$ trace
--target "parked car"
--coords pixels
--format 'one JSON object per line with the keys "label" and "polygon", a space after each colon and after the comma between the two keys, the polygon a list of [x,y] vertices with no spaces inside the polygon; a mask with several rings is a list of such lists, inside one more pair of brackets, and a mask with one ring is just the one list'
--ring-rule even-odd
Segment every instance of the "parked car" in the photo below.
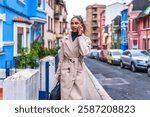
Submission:
{"label": "parked car", "polygon": [[119,66],[120,62],[120,57],[123,51],[124,50],[118,49],[110,49],[109,51],[108,49],[107,56],[107,63],[112,64],[118,64]]}
{"label": "parked car", "polygon": [[124,68],[124,66],[129,66],[133,72],[137,71],[138,69],[142,69],[146,70],[148,66],[148,60],[150,56],[150,54],[145,50],[127,50],[123,52],[120,58],[120,64],[121,68]]}
{"label": "parked car", "polygon": [[150,78],[150,58],[148,61],[147,73]]}
{"label": "parked car", "polygon": [[107,60],[107,50],[101,50],[100,55],[100,60],[104,62],[108,61]]}
{"label": "parked car", "polygon": [[95,58],[97,55],[97,49],[91,49],[91,50],[87,56],[87,57],[91,58]]}
{"label": "parked car", "polygon": [[94,50],[96,51],[92,51],[91,56],[91,58],[96,59],[97,58],[97,54],[98,52],[97,51],[99,50]]}
{"label": "parked car", "polygon": [[96,57],[96,59],[100,60],[100,56],[101,50],[97,50]]}
{"label": "parked car", "polygon": [[91,53],[91,58],[96,59],[100,59],[100,51],[102,50],[96,50]]}

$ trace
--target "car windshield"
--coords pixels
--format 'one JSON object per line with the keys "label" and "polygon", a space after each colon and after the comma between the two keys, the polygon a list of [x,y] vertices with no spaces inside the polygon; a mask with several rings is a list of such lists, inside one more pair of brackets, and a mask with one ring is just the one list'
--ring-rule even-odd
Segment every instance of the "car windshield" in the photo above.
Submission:
{"label": "car windshield", "polygon": [[134,51],[133,53],[132,51],[132,56],[150,56],[150,53],[146,52],[148,51]]}
{"label": "car windshield", "polygon": [[121,55],[123,53],[120,51],[116,51],[112,52],[112,55]]}

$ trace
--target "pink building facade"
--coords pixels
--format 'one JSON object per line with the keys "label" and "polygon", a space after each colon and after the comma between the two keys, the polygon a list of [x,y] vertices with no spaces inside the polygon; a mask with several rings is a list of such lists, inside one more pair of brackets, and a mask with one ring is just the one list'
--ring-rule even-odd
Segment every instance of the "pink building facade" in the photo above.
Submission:
{"label": "pink building facade", "polygon": [[146,15],[145,11],[147,10],[146,8],[144,11],[138,10],[134,11],[132,10],[133,8],[133,4],[129,4],[128,7],[128,28],[127,32],[128,44],[128,49],[139,49],[150,50],[150,16],[149,11]]}
{"label": "pink building facade", "polygon": [[139,49],[150,50],[150,15],[148,15],[141,17],[137,18],[138,27],[139,41]]}
{"label": "pink building facade", "polygon": [[128,6],[128,26],[127,33],[128,45],[128,49],[139,49],[139,44],[140,46],[139,39],[139,35],[137,31],[137,26],[136,28],[137,24],[136,26],[136,20],[135,20],[138,15],[139,15],[140,11],[132,11],[133,6],[134,5],[130,4]]}

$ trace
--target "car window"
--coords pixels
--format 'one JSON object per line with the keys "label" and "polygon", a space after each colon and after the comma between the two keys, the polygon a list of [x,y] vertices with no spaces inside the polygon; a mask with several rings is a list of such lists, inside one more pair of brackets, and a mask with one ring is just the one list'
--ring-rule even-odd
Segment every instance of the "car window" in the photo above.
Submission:
{"label": "car window", "polygon": [[126,51],[121,54],[126,55]]}
{"label": "car window", "polygon": [[150,56],[150,53],[146,51],[141,51],[141,53],[147,56]]}
{"label": "car window", "polygon": [[126,50],[125,52],[124,50],[123,55],[127,55],[128,54]]}
{"label": "car window", "polygon": [[131,53],[130,51],[127,51],[127,54],[128,56],[132,54]]}
{"label": "car window", "polygon": [[123,53],[120,51],[116,51],[111,53],[113,54],[111,55],[121,55]]}
{"label": "car window", "polygon": [[133,51],[132,54],[132,56],[150,56],[150,54],[146,51]]}

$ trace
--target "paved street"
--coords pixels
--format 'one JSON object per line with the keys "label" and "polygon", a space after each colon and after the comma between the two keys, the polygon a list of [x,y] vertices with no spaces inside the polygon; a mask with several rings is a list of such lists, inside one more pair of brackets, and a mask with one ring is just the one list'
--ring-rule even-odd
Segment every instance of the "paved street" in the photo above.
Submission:
{"label": "paved street", "polygon": [[97,78],[98,82],[101,83],[101,84],[113,100],[149,100],[150,98],[150,79],[147,75],[146,71],[142,71],[134,73],[135,72],[130,71],[130,69],[129,68],[121,69],[120,66],[110,65],[106,63],[96,60],[87,58],[85,61],[88,67],[96,78]]}

